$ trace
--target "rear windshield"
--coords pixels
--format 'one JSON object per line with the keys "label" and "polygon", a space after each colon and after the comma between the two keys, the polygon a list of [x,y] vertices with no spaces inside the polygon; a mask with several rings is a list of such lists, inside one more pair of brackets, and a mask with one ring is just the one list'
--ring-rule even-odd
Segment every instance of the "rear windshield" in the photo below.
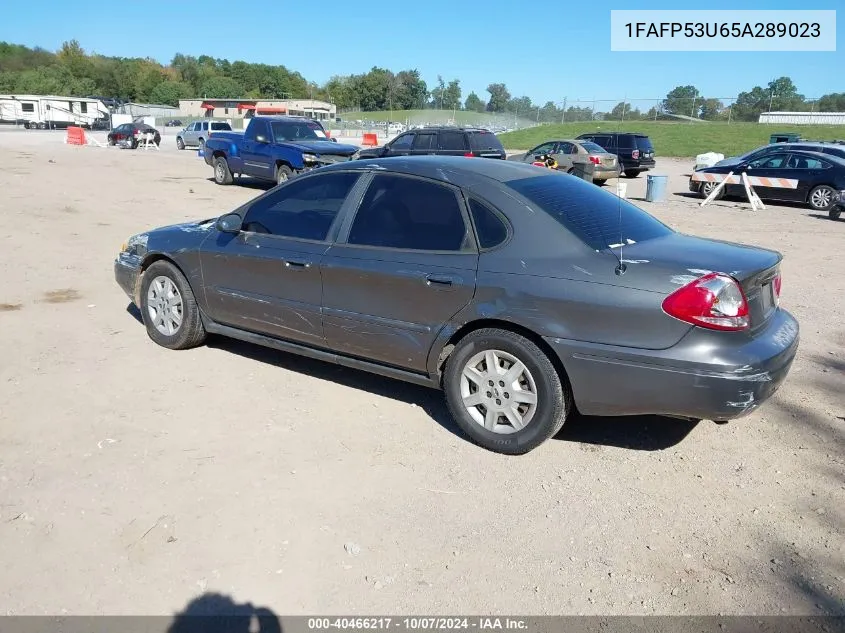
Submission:
{"label": "rear windshield", "polygon": [[579,181],[556,174],[551,174],[510,181],[506,184],[526,198],[537,207],[548,214],[591,249],[599,251],[618,247],[621,242],[627,245],[665,236],[674,231],[640,208],[586,181]]}
{"label": "rear windshield", "polygon": [[606,153],[606,150],[598,144],[588,141],[581,141],[580,144],[585,150],[591,153]]}
{"label": "rear windshield", "polygon": [[228,123],[222,122],[211,122],[211,130],[226,131],[231,131],[231,127]]}
{"label": "rear windshield", "polygon": [[468,134],[471,148],[477,151],[504,151],[503,147],[496,135],[490,132],[483,131],[481,132],[472,132]]}
{"label": "rear windshield", "polygon": [[648,137],[636,137],[636,142],[637,148],[643,151],[653,151],[653,145]]}

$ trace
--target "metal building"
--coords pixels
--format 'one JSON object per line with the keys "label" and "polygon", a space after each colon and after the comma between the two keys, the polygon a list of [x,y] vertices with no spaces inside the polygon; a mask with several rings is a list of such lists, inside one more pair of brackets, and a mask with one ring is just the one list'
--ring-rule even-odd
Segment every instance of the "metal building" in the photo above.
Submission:
{"label": "metal building", "polygon": [[783,124],[794,125],[845,125],[845,112],[766,112],[759,115],[759,123]]}

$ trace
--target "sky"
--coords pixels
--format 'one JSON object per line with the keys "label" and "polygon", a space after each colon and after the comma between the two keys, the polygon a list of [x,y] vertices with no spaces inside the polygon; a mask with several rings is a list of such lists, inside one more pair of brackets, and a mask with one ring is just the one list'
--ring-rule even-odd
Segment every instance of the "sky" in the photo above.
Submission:
{"label": "sky", "polygon": [[[40,0],[38,12],[27,11],[22,3],[2,12],[0,40],[55,50],[66,40],[76,39],[87,52],[126,57],[150,57],[167,64],[175,53],[284,65],[321,85],[333,75],[362,73],[377,65],[394,71],[417,68],[431,89],[440,74],[447,81],[460,78],[464,99],[472,90],[486,100],[488,83],[505,83],[513,97],[528,95],[533,102],[630,101],[661,98],[675,86],[693,84],[707,97],[727,98],[783,75],[791,77],[802,94],[811,99],[832,92],[845,92],[842,70],[845,65],[845,10],[837,15],[837,52],[611,52],[610,47],[610,10],[700,8],[723,10],[799,9],[796,0],[730,1],[712,0],[705,5],[687,7],[661,0],[617,1],[550,0],[535,2],[512,0],[431,0],[406,3],[384,0],[307,2],[284,0],[257,3],[210,0],[147,0],[139,3],[74,0],[70,11],[66,0]],[[813,0],[805,9],[845,9],[844,0]]]}

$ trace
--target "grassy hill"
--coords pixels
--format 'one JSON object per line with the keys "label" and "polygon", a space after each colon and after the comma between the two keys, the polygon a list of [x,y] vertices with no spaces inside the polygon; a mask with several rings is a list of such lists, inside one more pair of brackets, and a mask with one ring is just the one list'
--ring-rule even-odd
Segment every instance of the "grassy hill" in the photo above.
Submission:
{"label": "grassy hill", "polygon": [[404,110],[369,112],[353,112],[339,113],[338,115],[344,121],[354,121],[358,120],[373,121],[389,121],[403,123],[409,120],[412,124],[433,123],[445,123],[454,117],[457,124],[462,125],[501,125],[511,127],[523,127],[536,124],[532,120],[525,118],[515,118],[513,114],[480,113],[460,110],[456,111],[448,110],[421,109],[419,110]]}
{"label": "grassy hill", "polygon": [[636,121],[620,123],[608,121],[595,121],[545,125],[499,135],[506,149],[528,150],[547,140],[573,138],[582,133],[601,131],[630,131],[646,134],[652,139],[657,156],[689,157],[710,151],[722,153],[726,156],[738,155],[769,142],[770,134],[781,132],[798,132],[804,139],[817,140],[845,139],[845,126],[807,125],[778,125],[751,123],[695,123]]}

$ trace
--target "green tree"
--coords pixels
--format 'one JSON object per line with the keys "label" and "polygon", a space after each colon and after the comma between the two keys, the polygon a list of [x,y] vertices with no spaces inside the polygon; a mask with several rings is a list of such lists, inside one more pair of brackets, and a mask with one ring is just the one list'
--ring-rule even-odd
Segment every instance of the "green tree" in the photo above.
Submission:
{"label": "green tree", "polygon": [[175,106],[179,106],[179,99],[188,99],[192,97],[194,92],[192,87],[185,82],[179,81],[164,81],[155,86],[150,93],[150,102],[157,104],[161,104]]}
{"label": "green tree", "polygon": [[679,86],[675,88],[667,94],[662,106],[663,111],[670,114],[675,114],[685,116],[696,116],[698,100],[700,96],[698,89],[690,84],[686,86]]}
{"label": "green tree", "polygon": [[200,88],[198,96],[204,98],[215,98],[220,99],[231,98],[236,99],[243,96],[244,89],[238,82],[230,78],[219,76],[221,77],[213,77],[205,81]]}
{"label": "green tree", "polygon": [[486,89],[490,96],[487,105],[487,111],[494,112],[500,113],[505,111],[511,98],[511,96],[504,83],[490,83]]}
{"label": "green tree", "polygon": [[479,97],[475,92],[471,92],[467,97],[464,104],[464,108],[469,111],[478,112],[483,112],[486,105]]}
{"label": "green tree", "polygon": [[454,110],[461,108],[461,89],[459,80],[455,79],[450,81],[443,91],[442,108]]}
{"label": "green tree", "polygon": [[816,110],[823,112],[845,112],[845,93],[831,93],[821,97],[816,104]]}
{"label": "green tree", "polygon": [[716,120],[721,118],[725,108],[720,100],[711,98],[709,99],[702,99],[700,104],[698,113],[700,118],[706,120]]}

